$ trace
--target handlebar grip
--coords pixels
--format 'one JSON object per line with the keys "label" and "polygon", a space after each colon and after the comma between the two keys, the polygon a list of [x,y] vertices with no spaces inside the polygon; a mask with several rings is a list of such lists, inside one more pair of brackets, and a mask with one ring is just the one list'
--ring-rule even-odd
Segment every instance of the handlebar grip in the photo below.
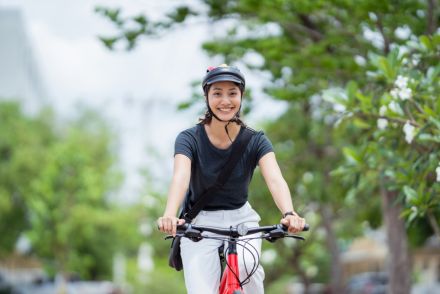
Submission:
{"label": "handlebar grip", "polygon": [[[302,231],[309,231],[310,227],[309,224],[305,224],[305,225]],[[288,227],[283,224],[282,223],[282,227],[286,232],[288,228]]]}

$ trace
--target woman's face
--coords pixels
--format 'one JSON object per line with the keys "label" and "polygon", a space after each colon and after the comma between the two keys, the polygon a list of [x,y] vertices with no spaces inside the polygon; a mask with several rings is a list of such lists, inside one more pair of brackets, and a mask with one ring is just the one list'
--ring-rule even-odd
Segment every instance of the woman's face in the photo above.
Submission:
{"label": "woman's face", "polygon": [[241,92],[239,87],[235,83],[226,81],[224,82],[217,82],[211,85],[209,89],[208,96],[208,102],[211,109],[217,117],[224,121],[228,121],[234,118],[235,114],[239,111],[241,103]]}

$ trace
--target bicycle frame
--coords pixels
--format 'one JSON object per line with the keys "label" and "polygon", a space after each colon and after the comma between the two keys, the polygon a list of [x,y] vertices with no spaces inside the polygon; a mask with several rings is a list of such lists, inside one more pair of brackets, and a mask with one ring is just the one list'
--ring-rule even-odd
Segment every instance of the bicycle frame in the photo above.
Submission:
{"label": "bicycle frame", "polygon": [[219,294],[229,294],[242,293],[239,281],[239,271],[238,260],[237,247],[236,243],[237,239],[231,238],[228,242],[228,249],[227,262],[228,266],[224,269],[221,281],[219,290]]}

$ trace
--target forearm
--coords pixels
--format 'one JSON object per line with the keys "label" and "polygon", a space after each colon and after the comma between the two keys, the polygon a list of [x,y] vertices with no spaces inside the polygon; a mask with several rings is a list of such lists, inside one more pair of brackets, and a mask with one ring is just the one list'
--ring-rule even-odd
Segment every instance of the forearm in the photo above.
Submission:
{"label": "forearm", "polygon": [[189,158],[181,154],[176,154],[174,161],[174,165],[173,174],[171,182],[169,189],[167,202],[166,207],[164,212],[164,216],[171,217],[176,217],[179,209],[183,201],[189,186],[191,174],[191,162]]}
{"label": "forearm", "polygon": [[289,211],[294,211],[290,191],[288,186],[286,182],[283,178],[275,180],[274,180],[270,183],[268,183],[268,187],[270,191],[276,205],[282,214],[283,214]]}
{"label": "forearm", "polygon": [[166,206],[164,214],[164,216],[176,216],[181,205],[184,199],[188,186],[183,179],[173,179],[169,189],[168,197]]}

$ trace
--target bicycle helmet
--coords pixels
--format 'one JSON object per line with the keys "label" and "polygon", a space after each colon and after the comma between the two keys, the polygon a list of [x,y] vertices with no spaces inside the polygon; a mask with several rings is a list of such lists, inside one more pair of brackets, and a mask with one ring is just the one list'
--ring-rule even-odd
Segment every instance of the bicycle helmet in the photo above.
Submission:
{"label": "bicycle helmet", "polygon": [[217,67],[208,67],[207,72],[204,78],[202,83],[202,87],[206,95],[208,89],[210,85],[216,82],[224,81],[228,81],[233,82],[238,84],[241,91],[243,93],[245,86],[245,79],[242,73],[237,67],[233,66],[229,66],[225,64],[223,64]]}

